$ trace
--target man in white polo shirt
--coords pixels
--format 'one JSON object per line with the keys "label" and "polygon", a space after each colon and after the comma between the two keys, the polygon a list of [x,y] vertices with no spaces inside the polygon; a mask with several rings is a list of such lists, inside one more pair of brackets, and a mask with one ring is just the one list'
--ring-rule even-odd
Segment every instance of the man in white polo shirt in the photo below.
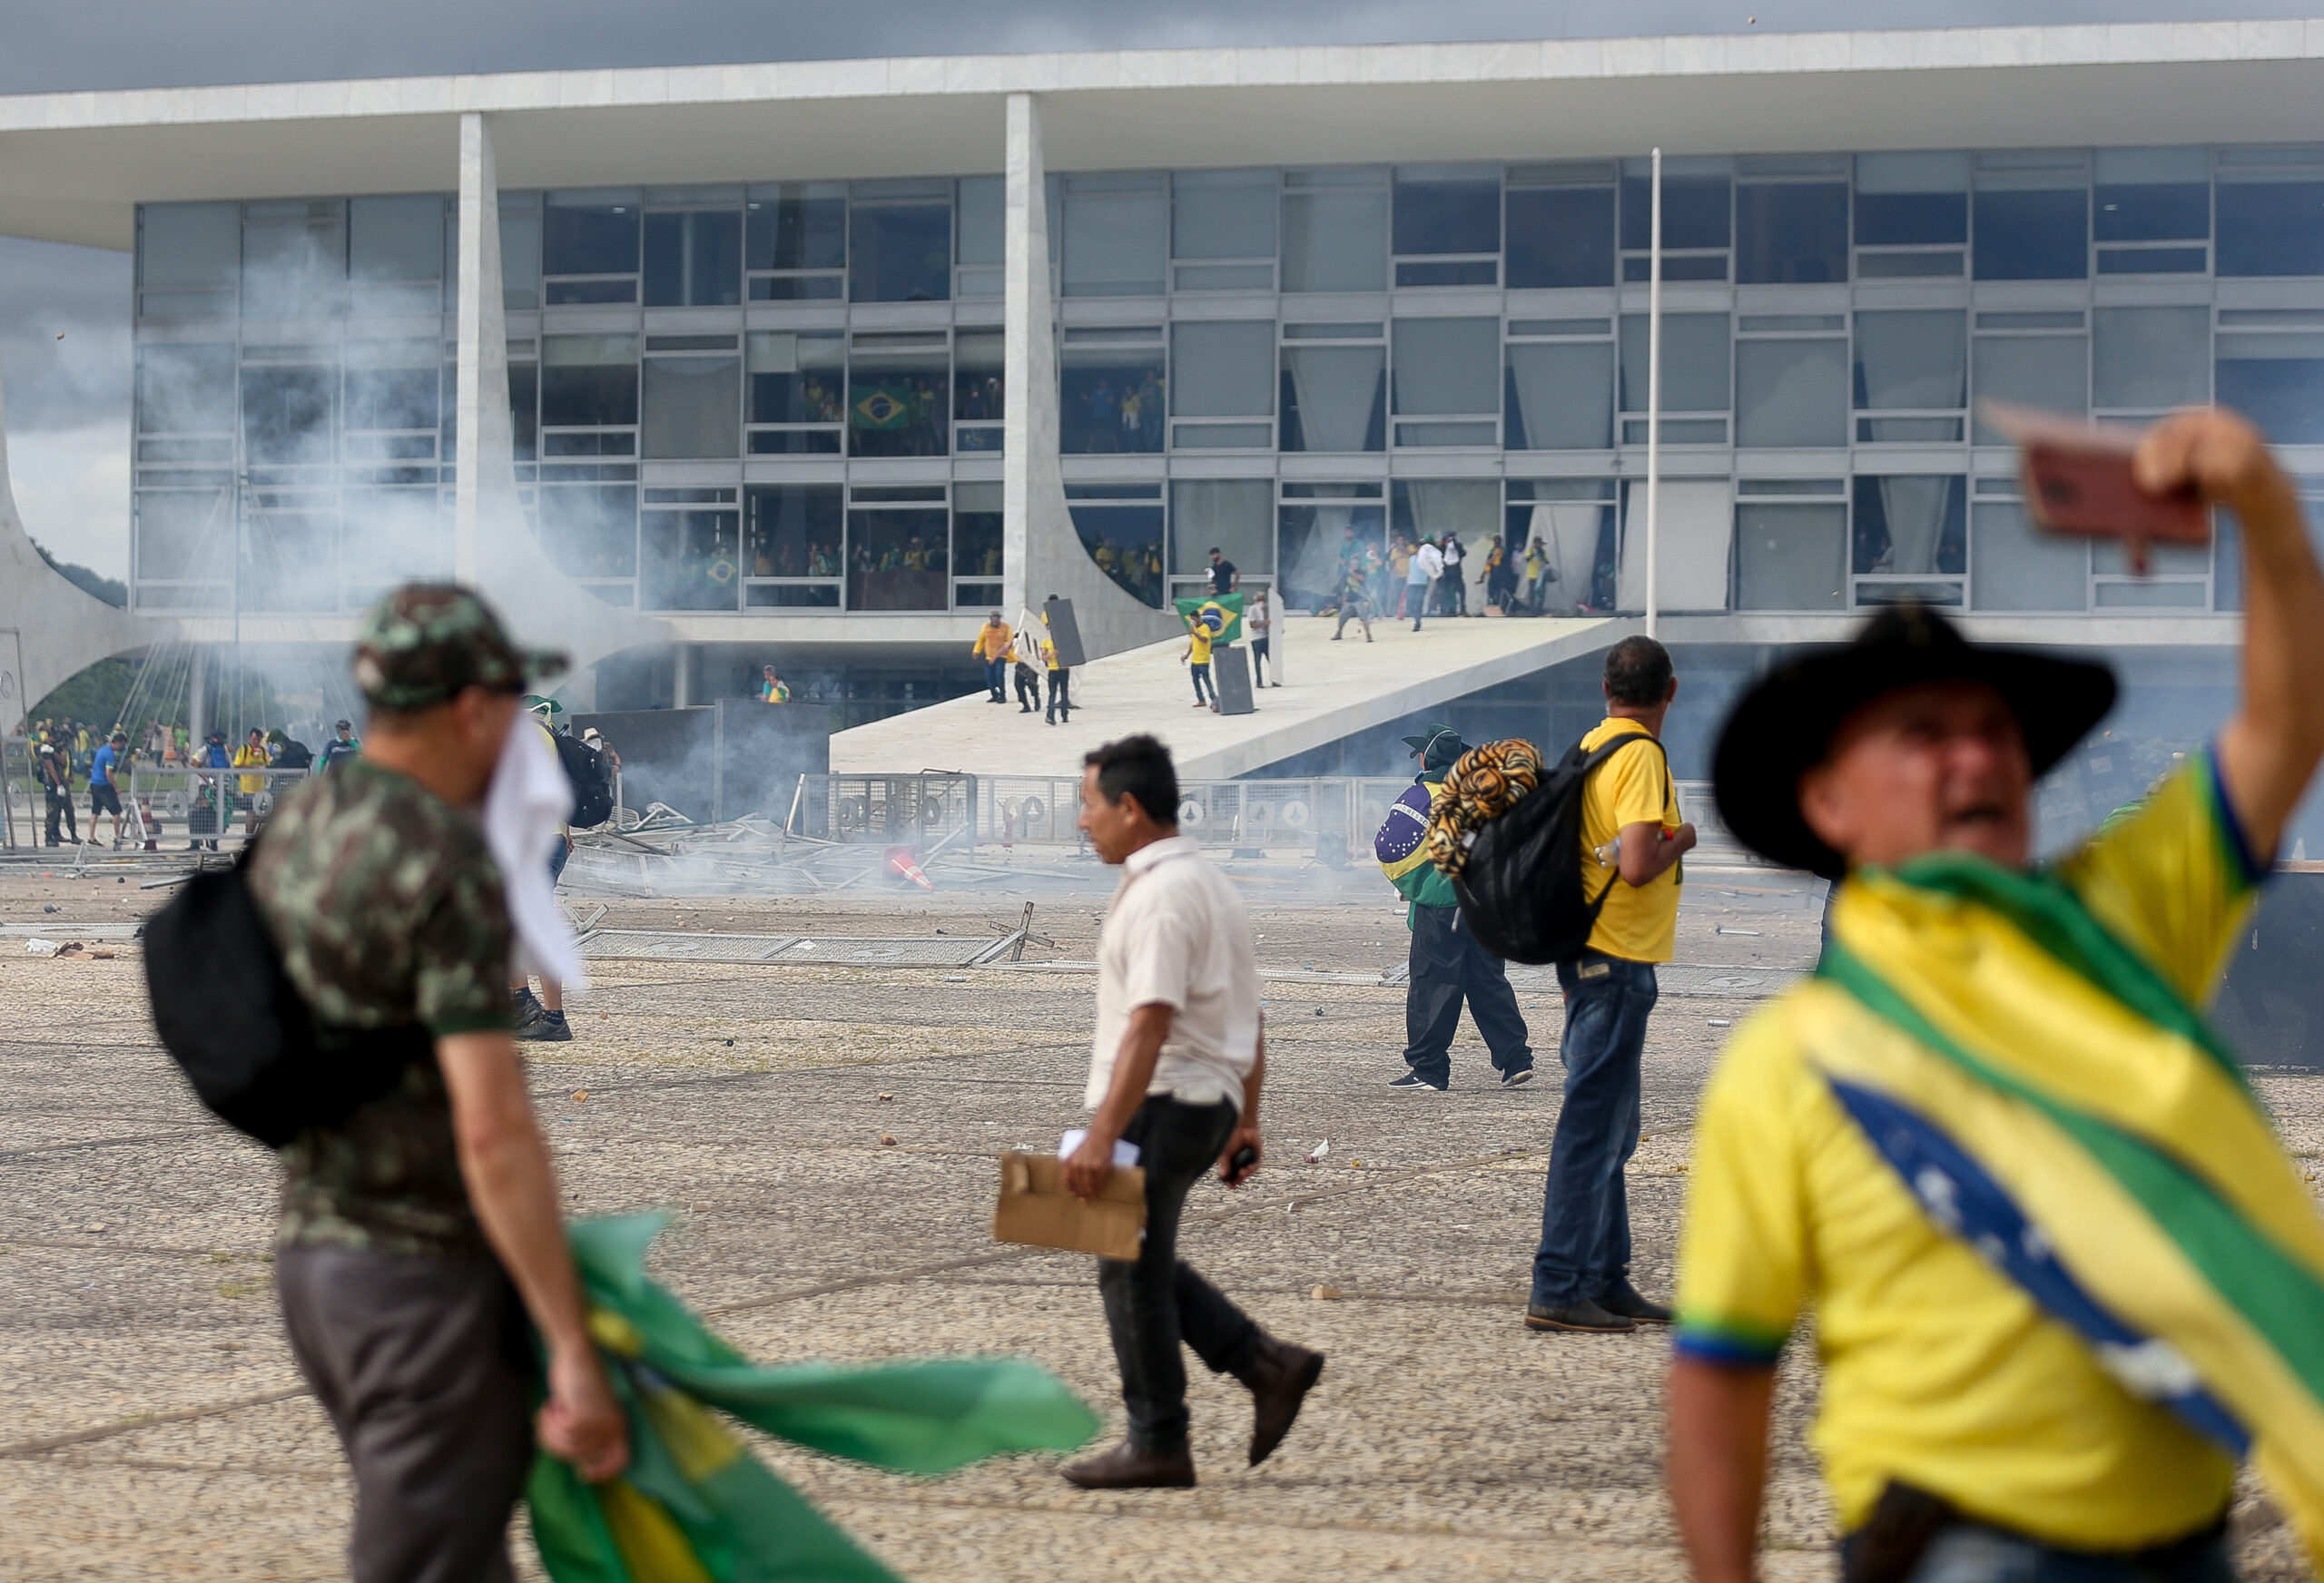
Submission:
{"label": "man in white polo shirt", "polygon": [[1272,1338],[1177,1254],[1178,1222],[1192,1185],[1215,1164],[1230,1187],[1256,1171],[1262,1152],[1258,1112],[1265,1065],[1259,989],[1247,912],[1234,888],[1177,829],[1177,781],[1167,750],[1150,735],[1131,735],[1086,755],[1079,825],[1102,860],[1125,870],[1101,930],[1097,1026],[1086,1102],[1094,1111],[1085,1139],[1066,1162],[1067,1185],[1086,1200],[1099,1193],[1114,1166],[1117,1142],[1134,1145],[1146,1174],[1147,1221],[1141,1254],[1135,1262],[1099,1260],[1098,1283],[1123,1383],[1129,1432],[1119,1447],[1062,1470],[1067,1480],[1088,1490],[1194,1486],[1181,1340],[1216,1372],[1231,1374],[1252,1390],[1256,1413],[1248,1462],[1262,1462],[1285,1437],[1324,1364],[1323,1355]]}

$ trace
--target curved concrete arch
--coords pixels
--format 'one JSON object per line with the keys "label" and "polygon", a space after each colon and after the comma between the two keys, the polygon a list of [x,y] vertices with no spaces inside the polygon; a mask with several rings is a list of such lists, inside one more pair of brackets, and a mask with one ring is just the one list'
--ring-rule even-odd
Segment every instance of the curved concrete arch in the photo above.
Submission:
{"label": "curved concrete arch", "polygon": [[26,533],[15,502],[9,470],[4,400],[0,400],[0,632],[14,631],[14,642],[0,636],[0,729],[12,733],[22,728],[31,707],[56,686],[95,662],[140,647],[144,641],[126,611],[93,596],[52,568]]}

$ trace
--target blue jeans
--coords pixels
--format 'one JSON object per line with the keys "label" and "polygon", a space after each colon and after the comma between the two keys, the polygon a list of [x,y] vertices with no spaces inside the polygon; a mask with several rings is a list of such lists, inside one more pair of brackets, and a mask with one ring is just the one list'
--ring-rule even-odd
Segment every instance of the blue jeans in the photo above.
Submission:
{"label": "blue jeans", "polygon": [[1196,699],[1196,703],[1216,702],[1216,695],[1210,683],[1210,666],[1208,663],[1190,664]]}
{"label": "blue jeans", "polygon": [[988,658],[985,663],[986,683],[991,700],[1006,702],[1009,667],[1007,657]]}
{"label": "blue jeans", "polygon": [[1965,1520],[1946,1524],[1931,1539],[1907,1577],[1910,1583],[2233,1583],[2235,1576],[2223,1526],[2173,1542],[2134,1552],[2084,1552],[2063,1549],[2011,1532]]}
{"label": "blue jeans", "polygon": [[1560,1054],[1565,1068],[1563,1105],[1557,1122],[1546,1185],[1541,1241],[1535,1258],[1531,1301],[1539,1307],[1562,1306],[1597,1298],[1627,1281],[1631,1248],[1623,1173],[1639,1143],[1640,1122],[1640,1067],[1647,1021],[1658,994],[1654,966],[1591,952],[1556,968],[1567,1011]]}

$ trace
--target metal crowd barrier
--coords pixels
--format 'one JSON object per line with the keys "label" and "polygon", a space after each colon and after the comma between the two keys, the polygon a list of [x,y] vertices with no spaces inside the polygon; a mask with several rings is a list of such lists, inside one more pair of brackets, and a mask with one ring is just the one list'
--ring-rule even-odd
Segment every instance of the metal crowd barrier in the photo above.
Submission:
{"label": "metal crowd barrier", "polygon": [[[176,839],[239,845],[268,817],[286,783],[307,779],[310,770],[210,769],[133,763],[122,800],[128,826],[137,842],[167,842]],[[84,819],[88,793],[78,793]]]}

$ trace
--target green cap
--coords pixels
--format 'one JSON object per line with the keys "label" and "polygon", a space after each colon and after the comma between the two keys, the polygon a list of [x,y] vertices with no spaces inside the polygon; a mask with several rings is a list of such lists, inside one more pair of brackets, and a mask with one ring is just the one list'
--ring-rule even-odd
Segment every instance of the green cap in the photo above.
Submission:
{"label": "green cap", "polygon": [[369,613],[357,636],[353,668],[357,686],[374,707],[397,710],[419,709],[448,700],[472,684],[510,693],[521,693],[528,683],[564,674],[569,660],[562,652],[517,648],[493,610],[477,595],[463,587],[441,584],[409,584],[390,593]]}

